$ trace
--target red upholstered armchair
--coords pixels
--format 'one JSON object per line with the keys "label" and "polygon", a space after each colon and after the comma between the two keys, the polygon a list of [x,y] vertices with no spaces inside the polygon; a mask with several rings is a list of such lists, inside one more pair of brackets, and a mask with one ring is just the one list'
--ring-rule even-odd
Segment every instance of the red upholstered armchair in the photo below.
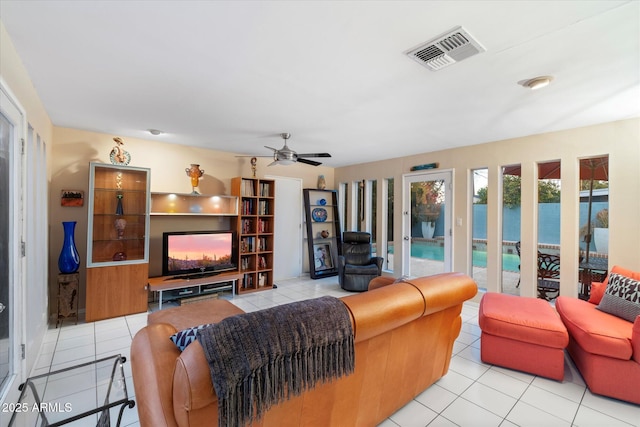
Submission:
{"label": "red upholstered armchair", "polygon": [[[591,392],[638,404],[640,403],[640,315],[636,317],[634,323],[596,308],[600,304],[608,282],[607,277],[603,283],[592,282],[591,297],[589,301],[563,296],[556,298],[556,308],[570,336],[569,346],[567,350],[586,382]],[[635,272],[615,265],[611,272],[640,282],[640,272]]]}

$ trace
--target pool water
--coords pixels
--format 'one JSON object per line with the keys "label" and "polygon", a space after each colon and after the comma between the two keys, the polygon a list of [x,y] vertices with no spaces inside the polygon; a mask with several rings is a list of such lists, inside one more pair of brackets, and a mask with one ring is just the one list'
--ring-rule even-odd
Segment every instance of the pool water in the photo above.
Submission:
{"label": "pool water", "polygon": [[[440,261],[444,261],[444,247],[424,242],[413,242],[411,245],[411,256],[419,258]],[[519,271],[520,259],[517,254],[509,254],[503,253],[503,270],[517,272]],[[478,251],[474,250],[472,255],[473,259],[473,266],[486,268],[487,257],[487,253],[483,251]]]}

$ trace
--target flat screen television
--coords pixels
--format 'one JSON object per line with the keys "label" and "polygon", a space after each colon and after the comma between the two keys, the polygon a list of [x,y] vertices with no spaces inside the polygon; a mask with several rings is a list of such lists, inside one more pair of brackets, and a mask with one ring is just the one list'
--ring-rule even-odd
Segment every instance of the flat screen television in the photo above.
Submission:
{"label": "flat screen television", "polygon": [[162,264],[163,276],[176,276],[198,274],[213,274],[217,272],[237,269],[237,240],[235,231],[225,230],[227,231],[191,231],[163,232],[163,247]]}

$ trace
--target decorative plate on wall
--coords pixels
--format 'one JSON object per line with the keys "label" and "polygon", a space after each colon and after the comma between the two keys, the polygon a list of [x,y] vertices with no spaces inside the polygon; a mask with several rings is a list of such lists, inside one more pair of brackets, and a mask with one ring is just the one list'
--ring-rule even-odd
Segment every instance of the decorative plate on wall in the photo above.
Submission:
{"label": "decorative plate on wall", "polygon": [[316,208],[312,210],[311,215],[313,220],[317,222],[325,222],[327,219],[327,213],[326,209],[322,208]]}

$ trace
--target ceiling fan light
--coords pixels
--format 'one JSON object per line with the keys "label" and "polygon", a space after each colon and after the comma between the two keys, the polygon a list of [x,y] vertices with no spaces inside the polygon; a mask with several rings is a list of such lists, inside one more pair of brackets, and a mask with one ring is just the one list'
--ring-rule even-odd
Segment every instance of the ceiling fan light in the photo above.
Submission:
{"label": "ceiling fan light", "polygon": [[528,88],[532,90],[536,90],[540,89],[549,85],[554,78],[551,76],[540,76],[534,78],[523,81],[520,84],[524,87]]}

